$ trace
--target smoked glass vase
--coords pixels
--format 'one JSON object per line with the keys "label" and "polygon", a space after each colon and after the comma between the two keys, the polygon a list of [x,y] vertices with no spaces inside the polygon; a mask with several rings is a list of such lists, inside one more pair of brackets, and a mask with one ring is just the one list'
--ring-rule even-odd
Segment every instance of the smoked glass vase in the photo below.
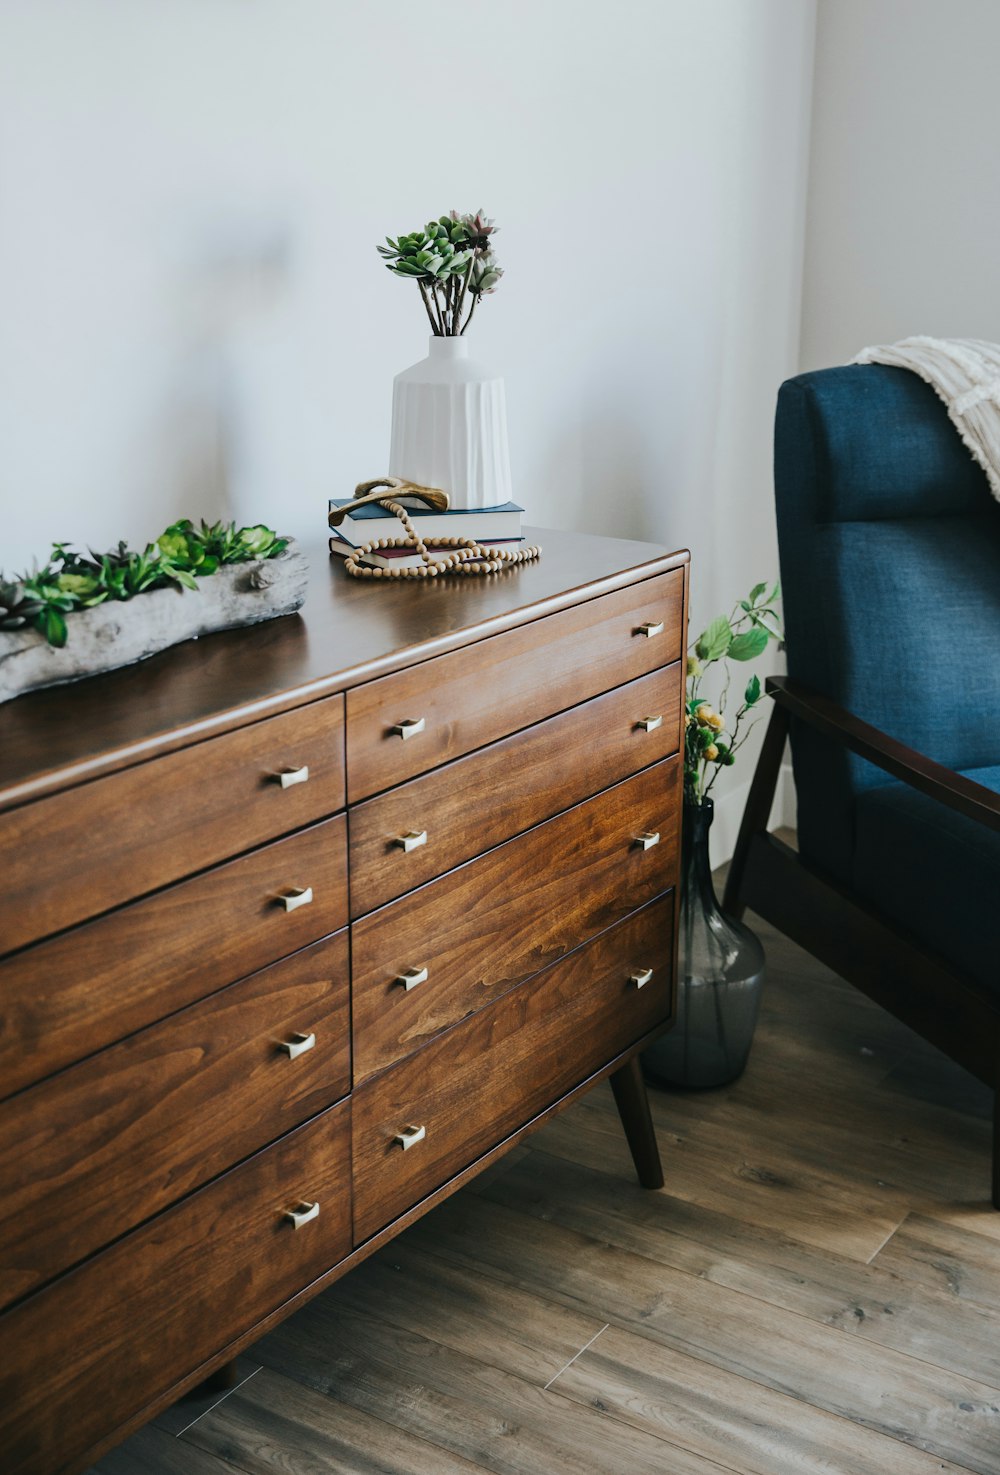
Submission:
{"label": "smoked glass vase", "polygon": [[764,954],[760,942],[750,930],[722,913],[715,895],[709,859],[709,832],[714,814],[711,799],[699,805],[684,803],[677,1018],[671,1030],[642,1053],[644,1073],[651,1084],[690,1089],[704,1089],[723,1085],[739,1077],[745,1068],[753,1039],[764,976]]}

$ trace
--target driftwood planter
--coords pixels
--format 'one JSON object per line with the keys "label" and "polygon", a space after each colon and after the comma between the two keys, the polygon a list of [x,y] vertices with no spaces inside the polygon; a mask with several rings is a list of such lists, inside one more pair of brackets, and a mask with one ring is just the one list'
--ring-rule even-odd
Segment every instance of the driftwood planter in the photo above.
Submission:
{"label": "driftwood planter", "polygon": [[304,601],[308,577],[308,560],[294,542],[275,558],[225,566],[198,582],[198,591],[166,588],[138,595],[130,601],[106,603],[68,615],[68,642],[61,650],[52,646],[34,629],[0,633],[0,703],[33,689],[69,682],[137,662],[178,643],[210,633],[293,613]]}

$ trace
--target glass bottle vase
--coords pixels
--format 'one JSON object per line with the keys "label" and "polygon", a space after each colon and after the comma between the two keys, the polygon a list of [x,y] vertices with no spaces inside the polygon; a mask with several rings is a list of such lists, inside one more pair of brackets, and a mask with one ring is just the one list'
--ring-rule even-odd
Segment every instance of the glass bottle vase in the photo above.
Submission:
{"label": "glass bottle vase", "polygon": [[751,930],[722,913],[715,895],[709,859],[709,832],[713,816],[713,802],[706,799],[701,805],[685,802],[683,816],[677,1019],[670,1031],[643,1052],[643,1069],[648,1080],[655,1085],[699,1089],[721,1086],[738,1078],[745,1069],[755,1028],[764,976],[764,952]]}

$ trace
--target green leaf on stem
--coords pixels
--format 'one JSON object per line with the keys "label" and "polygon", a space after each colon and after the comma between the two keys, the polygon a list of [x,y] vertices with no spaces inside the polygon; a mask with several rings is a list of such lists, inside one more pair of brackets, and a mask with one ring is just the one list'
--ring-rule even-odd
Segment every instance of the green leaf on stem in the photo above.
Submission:
{"label": "green leaf on stem", "polygon": [[754,659],[762,653],[767,646],[769,637],[767,631],[758,626],[750,630],[733,637],[729,644],[727,653],[729,657],[736,660],[745,661]]}
{"label": "green leaf on stem", "polygon": [[761,693],[761,685],[758,675],[754,674],[748,683],[745,692],[745,702],[747,707],[751,707],[759,700]]}
{"label": "green leaf on stem", "polygon": [[731,654],[732,630],[729,621],[725,616],[719,616],[709,624],[699,637],[695,647],[696,654],[703,661],[716,661],[726,654],[728,649]]}

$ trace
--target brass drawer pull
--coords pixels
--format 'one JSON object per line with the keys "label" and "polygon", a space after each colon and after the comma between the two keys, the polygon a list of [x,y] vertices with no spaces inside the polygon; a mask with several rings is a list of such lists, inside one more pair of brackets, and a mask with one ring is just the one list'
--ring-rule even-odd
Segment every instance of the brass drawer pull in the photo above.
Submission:
{"label": "brass drawer pull", "polygon": [[298,1209],[286,1211],[283,1217],[285,1221],[291,1224],[293,1228],[297,1230],[309,1222],[318,1218],[320,1210],[319,1202],[308,1203],[303,1201]]}
{"label": "brass drawer pull", "polygon": [[395,838],[393,844],[399,848],[405,853],[409,853],[427,843],[427,833],[425,829],[419,832],[411,831]]}
{"label": "brass drawer pull", "polygon": [[395,982],[402,985],[404,989],[408,991],[427,981],[429,974],[428,967],[422,967],[405,969],[396,977]]}
{"label": "brass drawer pull", "polygon": [[316,1041],[315,1033],[293,1032],[290,1039],[280,1042],[279,1049],[287,1054],[290,1059],[294,1059],[315,1047]]}
{"label": "brass drawer pull", "polygon": [[650,716],[640,719],[637,726],[646,732],[654,731],[662,726],[662,715]]}
{"label": "brass drawer pull", "polygon": [[312,903],[314,899],[312,887],[292,888],[279,896],[278,900],[287,912],[291,912],[301,907]]}
{"label": "brass drawer pull", "polygon": [[634,984],[637,990],[641,990],[652,978],[653,974],[653,970],[647,967],[638,969],[630,975],[630,983]]}
{"label": "brass drawer pull", "polygon": [[390,731],[400,736],[404,741],[424,731],[425,727],[425,718],[407,719],[391,726]]}
{"label": "brass drawer pull", "polygon": [[408,1126],[394,1136],[394,1142],[399,1143],[403,1150],[407,1150],[426,1138],[426,1126]]}
{"label": "brass drawer pull", "polygon": [[277,781],[283,789],[309,781],[309,769],[307,765],[302,766],[285,769],[276,775]]}
{"label": "brass drawer pull", "polygon": [[648,850],[659,844],[660,840],[660,836],[659,832],[644,832],[635,838],[634,845],[638,848],[644,851]]}
{"label": "brass drawer pull", "polygon": [[643,636],[647,638],[651,638],[663,632],[664,628],[664,621],[656,622],[645,622],[638,627],[634,633]]}

